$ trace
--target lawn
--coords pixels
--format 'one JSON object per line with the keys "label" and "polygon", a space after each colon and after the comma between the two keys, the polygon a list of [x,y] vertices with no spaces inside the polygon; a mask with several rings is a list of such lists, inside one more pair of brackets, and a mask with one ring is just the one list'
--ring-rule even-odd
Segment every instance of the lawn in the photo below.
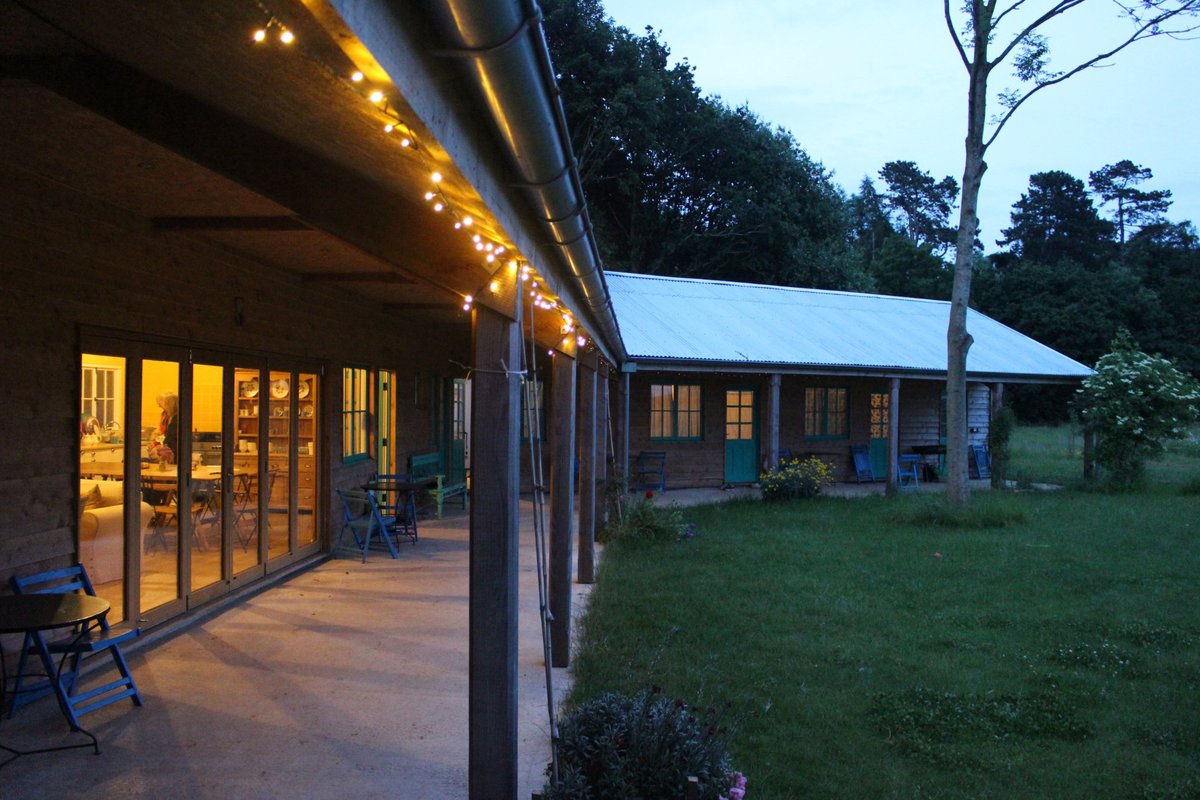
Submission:
{"label": "lawn", "polygon": [[[1191,798],[1200,796],[1200,498],[1180,488],[1200,475],[1200,452],[1183,446],[1150,472],[1152,486],[1134,495],[1082,491],[977,493],[971,512],[958,527],[938,526],[937,499],[915,496],[850,500],[827,498],[782,505],[747,501],[684,510],[697,535],[684,541],[608,548],[581,632],[573,703],[607,690],[631,690],[650,685],[704,708],[716,724],[729,727],[734,766],[748,775],[750,799],[918,797]],[[1069,442],[1063,430],[1037,429],[1018,434],[1014,465],[1036,481],[1070,482],[1079,462],[1059,455]]]}

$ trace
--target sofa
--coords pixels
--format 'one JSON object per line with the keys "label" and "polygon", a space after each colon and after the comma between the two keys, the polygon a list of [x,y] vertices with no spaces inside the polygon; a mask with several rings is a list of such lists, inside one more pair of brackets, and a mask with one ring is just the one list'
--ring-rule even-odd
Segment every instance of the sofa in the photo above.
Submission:
{"label": "sofa", "polygon": [[[80,483],[79,561],[86,569],[94,585],[121,580],[124,575],[124,482],[113,480],[96,481],[83,479]],[[142,541],[153,517],[153,507],[145,502],[140,502],[139,529],[143,535],[137,538]]]}

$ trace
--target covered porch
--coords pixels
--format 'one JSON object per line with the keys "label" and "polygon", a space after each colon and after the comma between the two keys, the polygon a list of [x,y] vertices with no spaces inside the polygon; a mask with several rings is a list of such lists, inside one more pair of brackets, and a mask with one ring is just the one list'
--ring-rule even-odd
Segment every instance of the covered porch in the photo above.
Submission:
{"label": "covered porch", "polygon": [[[141,709],[123,702],[88,717],[85,723],[100,739],[101,755],[82,750],[21,758],[3,769],[4,797],[66,796],[87,785],[90,795],[114,797],[269,798],[285,792],[301,797],[466,797],[468,774],[468,516],[457,511],[440,520],[423,521],[420,544],[402,548],[398,561],[377,553],[364,564],[352,556],[334,558],[269,590],[211,613],[168,637],[151,637],[129,656],[145,700]],[[550,753],[531,523],[532,505],[521,503],[518,681],[518,796],[526,798],[542,787]],[[73,741],[51,699],[22,708],[13,719],[0,722],[0,740],[24,747]],[[560,698],[568,688],[569,672],[555,669],[555,694]],[[576,610],[590,587],[575,583]]]}

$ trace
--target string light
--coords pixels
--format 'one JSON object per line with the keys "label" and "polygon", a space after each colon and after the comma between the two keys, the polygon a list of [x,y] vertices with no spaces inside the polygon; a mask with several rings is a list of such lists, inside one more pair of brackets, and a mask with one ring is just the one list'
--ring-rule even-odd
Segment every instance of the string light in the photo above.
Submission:
{"label": "string light", "polygon": [[[323,60],[319,55],[300,46],[300,53],[308,60],[358,96],[372,103],[377,113],[385,117],[380,123],[385,134],[397,134],[393,140],[398,142],[401,148],[410,149],[428,163],[428,151],[420,147],[412,129],[394,109],[389,107],[387,87],[363,87],[366,77],[362,70],[355,69],[349,72],[334,68]],[[476,221],[472,215],[459,213],[440,187],[445,177],[440,171],[431,170],[429,174],[433,187],[423,195],[436,214],[447,210],[454,219],[454,229],[461,230],[474,228]],[[251,31],[250,38],[254,44],[265,44],[276,30],[278,41],[285,46],[298,44],[298,37],[260,1],[258,5],[266,18],[266,23]],[[518,253],[516,258],[508,258],[506,263],[515,280],[519,270],[521,284],[532,280],[531,305],[543,310],[553,310],[560,307],[558,302],[545,295],[531,266],[520,261]],[[501,255],[509,252],[504,244],[487,240],[482,234],[473,232],[472,237],[476,252],[483,253],[487,264],[494,264]],[[569,317],[564,315],[564,347],[569,346],[575,328]],[[492,279],[486,285],[492,294],[498,294],[502,287],[501,280]],[[475,301],[475,295],[464,295],[463,310],[470,311]]]}

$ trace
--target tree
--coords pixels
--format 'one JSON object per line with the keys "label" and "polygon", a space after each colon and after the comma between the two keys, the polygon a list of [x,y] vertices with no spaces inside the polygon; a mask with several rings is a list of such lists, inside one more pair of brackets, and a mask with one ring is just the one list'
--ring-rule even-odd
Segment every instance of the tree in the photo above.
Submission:
{"label": "tree", "polygon": [[639,37],[608,19],[599,0],[545,0],[541,6],[564,105],[598,242],[608,267],[640,272],[847,289],[866,287],[868,279],[852,240],[844,197],[823,166],[806,155],[789,132],[766,125],[747,107],[731,108],[716,98],[702,96],[687,61],[671,64],[671,51],[652,30]]}
{"label": "tree", "polygon": [[893,161],[886,163],[879,173],[881,179],[887,184],[888,190],[883,196],[886,208],[899,217],[900,227],[916,245],[926,245],[939,255],[953,243],[955,230],[949,224],[949,216],[958,194],[958,184],[950,175],[937,182],[929,173],[921,171],[913,161]]}
{"label": "tree", "polygon": [[1135,186],[1152,178],[1154,173],[1148,168],[1144,168],[1127,159],[1090,173],[1089,182],[1093,190],[1105,204],[1116,203],[1115,219],[1121,256],[1123,263],[1127,238],[1127,227],[1141,227],[1161,221],[1171,203],[1169,190],[1142,191]]}
{"label": "tree", "polygon": [[848,199],[847,204],[851,232],[868,264],[874,259],[879,249],[886,240],[896,234],[885,207],[883,197],[879,194],[870,178],[864,175],[859,188],[859,192]]}
{"label": "tree", "polygon": [[1067,259],[1085,268],[1100,269],[1107,265],[1113,253],[1112,241],[1113,225],[1099,216],[1082,181],[1062,171],[1048,171],[1030,176],[1029,189],[1013,206],[1010,227],[1002,231],[1003,238],[996,243],[1008,248],[1017,258],[1042,264],[1054,264]]}
{"label": "tree", "polygon": [[[1128,36],[1066,71],[1049,70],[1049,43],[1041,31],[1047,23],[1083,5],[1086,0],[1055,0],[1044,4],[1039,12],[1027,7],[1027,0],[966,0],[960,11],[966,16],[962,25],[957,24],[950,0],[943,0],[944,18],[952,41],[968,74],[967,122],[964,165],[951,309],[947,330],[948,375],[947,379],[948,501],[959,506],[969,501],[967,451],[966,362],[972,339],[965,325],[972,277],[974,237],[978,228],[978,198],[986,166],[984,157],[1012,115],[1034,95],[1094,66],[1099,66],[1136,41],[1163,36],[1180,36],[1198,28],[1192,19],[1200,10],[1200,0],[1115,0],[1120,15],[1130,23]],[[1018,87],[998,94],[999,116],[989,122],[987,114],[989,83],[993,70],[1008,61],[1012,66]],[[1012,24],[1011,34],[1001,38],[1001,30],[1006,22]]]}
{"label": "tree", "polygon": [[1117,486],[1130,486],[1141,480],[1146,460],[1162,453],[1164,440],[1185,438],[1188,426],[1200,418],[1200,384],[1175,368],[1169,360],[1140,351],[1127,331],[1121,330],[1113,341],[1111,352],[1101,357],[1096,364],[1095,373],[1087,378],[1078,392],[1076,410],[1086,430],[1097,437],[1096,461],[1107,470],[1107,481]]}
{"label": "tree", "polygon": [[926,245],[913,243],[907,236],[894,235],[885,240],[877,256],[870,266],[876,290],[882,294],[944,300],[949,298],[953,275],[949,266]]}

